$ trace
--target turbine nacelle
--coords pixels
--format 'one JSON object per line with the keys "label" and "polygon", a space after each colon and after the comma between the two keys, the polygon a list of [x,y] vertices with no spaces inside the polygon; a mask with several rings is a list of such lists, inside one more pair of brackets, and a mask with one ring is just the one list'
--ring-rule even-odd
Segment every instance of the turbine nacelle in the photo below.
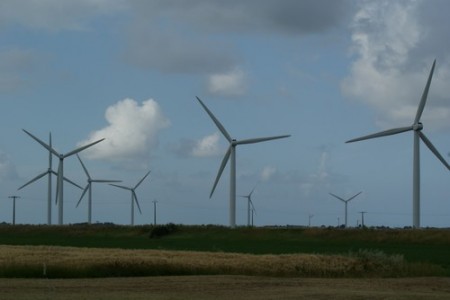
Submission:
{"label": "turbine nacelle", "polygon": [[413,125],[412,128],[414,131],[421,131],[423,129],[423,125],[420,121],[419,123]]}

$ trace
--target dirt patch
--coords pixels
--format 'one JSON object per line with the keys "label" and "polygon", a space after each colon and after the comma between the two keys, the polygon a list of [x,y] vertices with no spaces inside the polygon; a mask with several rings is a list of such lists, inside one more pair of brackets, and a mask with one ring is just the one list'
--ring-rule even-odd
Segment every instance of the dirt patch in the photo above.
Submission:
{"label": "dirt patch", "polygon": [[216,300],[229,299],[245,300],[268,299],[398,299],[450,299],[450,278],[409,278],[387,279],[326,279],[304,278],[279,278],[244,276],[170,276],[166,277],[111,278],[97,279],[0,279],[0,299],[8,300],[51,299],[106,299],[110,300],[123,299],[137,300],[144,299],[212,299]]}

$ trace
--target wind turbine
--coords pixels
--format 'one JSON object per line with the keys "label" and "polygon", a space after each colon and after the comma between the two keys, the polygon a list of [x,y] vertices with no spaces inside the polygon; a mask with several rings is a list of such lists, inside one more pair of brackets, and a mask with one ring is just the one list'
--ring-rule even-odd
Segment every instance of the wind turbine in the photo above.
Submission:
{"label": "wind turbine", "polygon": [[119,188],[125,189],[131,191],[131,224],[133,227],[134,223],[134,204],[135,202],[139,210],[140,214],[142,214],[142,213],[137,197],[135,190],[144,180],[150,173],[152,171],[148,171],[144,177],[133,187],[122,186],[122,185],[111,184],[109,185],[115,186]]}
{"label": "wind turbine", "polygon": [[[57,176],[57,181],[56,200],[58,204],[58,209],[59,213],[58,218],[58,224],[63,226],[63,185],[64,173],[63,175],[64,167],[64,159],[90,147],[104,140],[104,138],[84,146],[80,147],[69,152],[65,154],[59,153],[51,146],[42,141],[24,129],[22,130],[36,141],[53,154],[59,158],[59,162]],[[77,186],[81,189],[83,187]]]}
{"label": "wind turbine", "polygon": [[425,144],[442,163],[450,170],[450,166],[422,131],[423,125],[420,121],[426,102],[431,81],[435,66],[436,60],[434,60],[428,79],[419,104],[413,124],[410,126],[391,129],[353,139],[346,142],[347,143],[397,134],[412,130],[414,134],[413,155],[413,228],[420,228],[420,138]]}
{"label": "wind turbine", "polygon": [[[50,225],[52,224],[52,209],[51,205],[52,199],[52,190],[51,192],[52,182],[51,176],[52,174],[56,176],[57,176],[57,174],[52,168],[52,154],[50,150],[49,153],[49,165],[47,170],[40,174],[35,177],[17,189],[19,190],[47,175],[48,175],[48,193],[47,214],[47,224]],[[72,181],[64,177],[63,179],[68,182],[75,186],[79,187],[81,190],[81,187]],[[52,147],[52,144],[51,133],[49,133],[49,146]]]}
{"label": "wind turbine", "polygon": [[[348,202],[355,198],[356,197],[363,192],[360,192],[347,199],[344,199],[334,194],[330,193],[329,194],[334,197],[340,200],[345,203],[345,227],[347,227],[347,208]],[[339,221],[338,222],[339,224]]]}
{"label": "wind turbine", "polygon": [[78,154],[77,153],[77,157],[80,162],[83,169],[87,177],[87,182],[88,182],[76,206],[77,208],[87,191],[89,191],[88,196],[88,224],[91,224],[92,220],[92,183],[95,182],[100,183],[104,183],[121,182],[121,180],[117,180],[97,179],[92,179],[87,169]]}
{"label": "wind turbine", "polygon": [[201,105],[227,140],[228,140],[229,144],[228,150],[226,152],[221,164],[216,178],[212,189],[210,194],[210,198],[211,198],[223,171],[229,159],[230,161],[230,206],[230,214],[229,219],[230,227],[233,228],[236,226],[236,153],[236,146],[240,145],[257,143],[271,140],[285,138],[290,137],[290,135],[284,135],[267,137],[246,139],[240,140],[233,139],[216,117],[212,113],[201,100],[197,96],[197,99]]}
{"label": "wind turbine", "polygon": [[254,206],[252,200],[251,202],[251,197],[256,187],[256,185],[248,195],[243,195],[239,197],[247,198],[248,201],[247,202],[248,205],[247,210],[247,217],[248,221],[247,226],[251,227],[251,218],[250,216],[252,208],[254,209]]}

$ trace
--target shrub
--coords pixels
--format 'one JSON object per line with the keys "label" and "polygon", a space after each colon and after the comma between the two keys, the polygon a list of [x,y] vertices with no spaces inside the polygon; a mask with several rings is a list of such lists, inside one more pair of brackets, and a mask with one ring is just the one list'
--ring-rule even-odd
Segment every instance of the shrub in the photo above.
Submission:
{"label": "shrub", "polygon": [[153,239],[154,238],[160,238],[164,236],[168,235],[178,230],[177,225],[176,225],[172,223],[168,223],[170,224],[162,225],[158,225],[153,227],[149,235],[149,238]]}

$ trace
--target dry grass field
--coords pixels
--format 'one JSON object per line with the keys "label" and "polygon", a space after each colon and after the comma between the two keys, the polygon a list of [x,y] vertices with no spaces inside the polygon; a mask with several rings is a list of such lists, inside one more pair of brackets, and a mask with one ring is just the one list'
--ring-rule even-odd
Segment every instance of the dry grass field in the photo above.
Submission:
{"label": "dry grass field", "polygon": [[[240,275],[286,277],[356,277],[360,276],[369,277],[400,276],[410,271],[412,265],[406,264],[399,256],[389,256],[370,253],[364,257],[358,256],[307,254],[262,255],[235,253],[156,250],[140,250],[97,248],[88,248],[45,246],[16,246],[0,245],[0,277],[69,278],[143,276],[178,275]],[[422,274],[427,269],[420,265]]]}
{"label": "dry grass field", "polygon": [[202,300],[206,299],[223,300],[235,299],[234,300],[298,299],[341,300],[372,299],[389,300],[450,299],[450,278],[437,278],[431,277],[423,278],[369,279],[282,278],[245,276],[165,276],[161,277],[79,279],[0,279],[0,299],[5,300],[77,299],[94,300],[114,300],[125,299],[134,300],[149,299],[156,300],[169,299],[173,300],[180,299],[186,300],[191,299]]}

